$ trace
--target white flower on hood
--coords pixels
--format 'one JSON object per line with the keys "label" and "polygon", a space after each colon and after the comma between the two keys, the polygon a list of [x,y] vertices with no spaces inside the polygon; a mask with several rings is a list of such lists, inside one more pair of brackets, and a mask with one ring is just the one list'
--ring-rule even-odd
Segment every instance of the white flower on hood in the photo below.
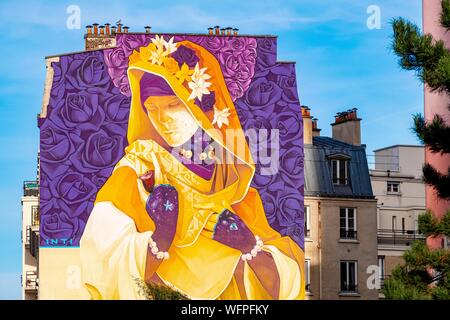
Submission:
{"label": "white flower on hood", "polygon": [[231,115],[230,110],[229,108],[225,108],[221,110],[214,106],[214,116],[212,124],[217,124],[217,125],[220,129],[224,124],[228,126],[229,124],[229,122],[228,117]]}

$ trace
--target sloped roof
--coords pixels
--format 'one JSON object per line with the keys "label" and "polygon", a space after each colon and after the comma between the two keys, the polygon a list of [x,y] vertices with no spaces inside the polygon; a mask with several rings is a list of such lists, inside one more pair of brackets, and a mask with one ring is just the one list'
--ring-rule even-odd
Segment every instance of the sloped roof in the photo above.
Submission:
{"label": "sloped roof", "polygon": [[[374,198],[371,185],[368,166],[365,149],[365,145],[359,146],[355,146],[327,137],[313,137],[313,145],[304,145],[305,161],[305,195],[313,196],[332,197],[361,198]],[[330,162],[331,156],[341,156],[349,159],[349,175],[350,181],[349,185],[333,185],[332,180]]]}

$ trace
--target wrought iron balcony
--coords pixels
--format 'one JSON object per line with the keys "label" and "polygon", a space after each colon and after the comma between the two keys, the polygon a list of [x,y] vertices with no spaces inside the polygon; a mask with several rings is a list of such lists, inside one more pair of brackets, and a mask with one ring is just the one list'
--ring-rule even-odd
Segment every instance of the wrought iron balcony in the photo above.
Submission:
{"label": "wrought iron balcony", "polygon": [[24,196],[38,196],[39,190],[39,185],[37,181],[24,181],[23,186]]}
{"label": "wrought iron balcony", "polygon": [[399,246],[410,246],[415,240],[424,241],[426,237],[422,234],[421,234],[414,230],[402,230],[382,229],[378,229],[377,233],[378,235],[378,244],[382,245]]}
{"label": "wrought iron balcony", "polygon": [[38,284],[38,279],[36,271],[26,271],[25,278],[25,290],[29,291],[33,291],[37,290]]}

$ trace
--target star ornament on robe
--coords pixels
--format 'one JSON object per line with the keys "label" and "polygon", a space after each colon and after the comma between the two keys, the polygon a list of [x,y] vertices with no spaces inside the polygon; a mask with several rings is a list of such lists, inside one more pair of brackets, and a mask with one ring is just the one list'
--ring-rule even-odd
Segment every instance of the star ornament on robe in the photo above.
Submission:
{"label": "star ornament on robe", "polygon": [[228,117],[231,115],[230,110],[229,108],[225,108],[221,110],[214,106],[214,117],[212,122],[213,126],[215,123],[220,129],[222,126],[223,125],[229,125],[229,122]]}
{"label": "star ornament on robe", "polygon": [[173,204],[167,200],[166,203],[163,204],[164,208],[165,206],[165,211],[172,211],[173,209]]}

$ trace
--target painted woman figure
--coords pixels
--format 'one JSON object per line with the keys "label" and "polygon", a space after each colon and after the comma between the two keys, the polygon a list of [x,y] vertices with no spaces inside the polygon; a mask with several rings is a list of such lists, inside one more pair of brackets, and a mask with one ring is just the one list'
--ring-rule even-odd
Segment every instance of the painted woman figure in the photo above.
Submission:
{"label": "painted woman figure", "polygon": [[[80,243],[83,281],[93,299],[141,299],[136,278],[168,285],[194,299],[304,299],[303,265],[304,253],[290,237],[283,237],[269,226],[259,194],[250,185],[255,172],[255,167],[234,106],[216,58],[204,48],[189,41],[174,43],[157,36],[149,45],[130,55],[128,74],[132,97],[127,136],[129,144],[122,159],[117,164],[111,176],[100,190]],[[196,57],[195,64],[183,62],[183,52]]]}

